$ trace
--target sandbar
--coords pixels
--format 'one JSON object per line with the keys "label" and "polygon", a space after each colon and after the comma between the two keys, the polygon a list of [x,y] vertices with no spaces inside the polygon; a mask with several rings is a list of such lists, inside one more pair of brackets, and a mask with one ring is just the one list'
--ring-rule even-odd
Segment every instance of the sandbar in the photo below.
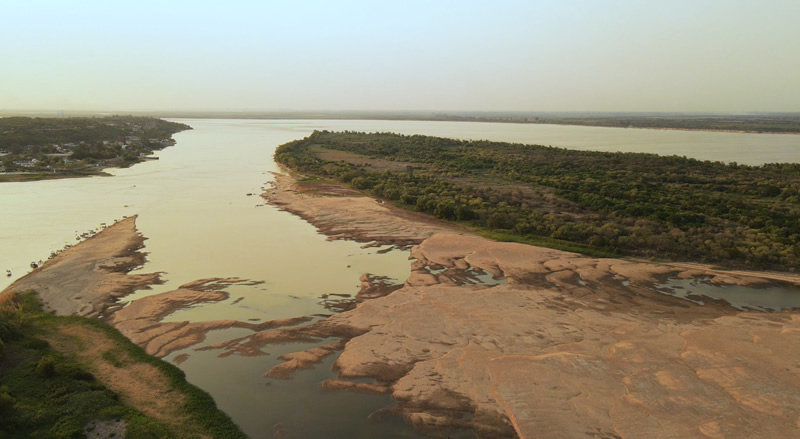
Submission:
{"label": "sandbar", "polygon": [[[293,331],[300,336],[344,336],[347,344],[335,364],[341,380],[324,384],[327,389],[357,388],[354,379],[373,379],[377,390],[389,388],[404,417],[418,428],[442,434],[448,429],[471,428],[483,437],[561,438],[574,437],[684,437],[688,438],[793,437],[800,436],[800,352],[790,347],[800,344],[800,313],[793,311],[770,313],[740,311],[716,302],[703,306],[653,291],[649,286],[666,278],[706,277],[719,284],[762,286],[777,282],[800,285],[800,277],[790,273],[732,272],[692,263],[653,263],[622,259],[593,258],[567,252],[519,244],[495,242],[438,224],[416,224],[364,196],[338,196],[334,202],[319,195],[307,195],[285,175],[276,180],[277,193],[267,195],[269,201],[306,219],[333,238],[392,242],[391,229],[403,240],[419,243],[412,249],[412,273],[404,286],[384,296],[360,302],[353,309]],[[477,268],[504,282],[477,284],[460,281],[460,274]],[[381,231],[372,235],[363,224],[376,224]],[[247,341],[254,350],[258,334]]]}

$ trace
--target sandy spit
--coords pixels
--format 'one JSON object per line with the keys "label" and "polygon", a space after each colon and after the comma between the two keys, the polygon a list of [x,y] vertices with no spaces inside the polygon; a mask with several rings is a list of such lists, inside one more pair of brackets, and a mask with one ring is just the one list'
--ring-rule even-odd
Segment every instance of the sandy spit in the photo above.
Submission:
{"label": "sandy spit", "polygon": [[35,270],[9,286],[5,291],[18,291],[35,290],[42,300],[46,309],[60,315],[78,315],[92,317],[103,317],[117,299],[135,291],[161,282],[160,273],[129,275],[129,271],[145,263],[145,255],[139,251],[144,245],[145,238],[136,230],[136,215],[117,222],[98,234],[60,253]]}
{"label": "sandy spit", "polygon": [[231,320],[162,322],[164,318],[178,310],[200,304],[228,300],[229,294],[223,289],[236,284],[254,285],[262,282],[231,278],[209,278],[195,280],[182,285],[177,289],[144,297],[129,303],[124,301],[125,296],[139,289],[146,289],[151,285],[161,283],[160,273],[130,275],[130,271],[146,262],[146,254],[142,252],[145,239],[136,228],[136,215],[116,223],[90,238],[65,250],[7,288],[2,292],[34,290],[41,298],[46,309],[58,315],[77,315],[103,319],[151,355],[164,357],[177,350],[188,348],[204,341],[208,332],[235,327],[248,329],[254,332],[287,326],[293,326],[311,321],[312,317],[305,316],[254,323]]}

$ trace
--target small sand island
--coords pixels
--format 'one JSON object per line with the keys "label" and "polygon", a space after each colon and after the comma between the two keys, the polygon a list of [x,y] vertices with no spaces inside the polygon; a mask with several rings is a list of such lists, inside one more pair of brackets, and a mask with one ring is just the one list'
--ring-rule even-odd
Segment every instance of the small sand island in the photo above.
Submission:
{"label": "small sand island", "polygon": [[[800,358],[790,347],[800,342],[800,315],[792,311],[769,313],[738,310],[722,303],[697,304],[654,291],[653,285],[668,278],[706,278],[715,284],[766,286],[778,283],[800,285],[800,277],[790,274],[748,271],[724,271],[697,264],[650,263],[624,259],[588,257],[575,253],[483,238],[462,227],[397,208],[333,183],[303,182],[288,174],[279,174],[264,196],[271,204],[303,217],[332,239],[352,239],[372,245],[412,246],[412,274],[402,286],[388,287],[367,276],[353,308],[319,321],[306,316],[258,323],[230,321],[192,322],[160,322],[176,308],[227,299],[226,286],[247,280],[211,278],[192,281],[176,290],[140,299],[120,309],[125,293],[158,281],[158,275],[126,274],[138,262],[143,239],[136,230],[134,216],[61,253],[8,289],[36,289],[46,306],[58,314],[83,314],[102,318],[153,355],[160,356],[201,342],[210,329],[229,327],[247,328],[251,335],[202,347],[224,355],[261,355],[265,345],[295,340],[320,341],[317,348],[282,356],[283,363],[263,373],[273,378],[290,379],[295,370],[309,367],[343,348],[335,364],[340,378],[320,383],[324,390],[389,393],[399,402],[395,411],[421,430],[439,436],[458,429],[472,429],[482,437],[626,437],[667,436],[709,438],[754,436],[791,437],[800,432]],[[93,288],[73,280],[90,278]]]}

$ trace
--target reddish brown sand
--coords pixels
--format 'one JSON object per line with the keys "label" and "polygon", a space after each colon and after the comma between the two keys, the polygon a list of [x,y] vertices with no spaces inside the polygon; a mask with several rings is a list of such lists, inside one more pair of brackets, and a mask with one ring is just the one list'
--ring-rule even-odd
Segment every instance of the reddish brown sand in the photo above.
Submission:
{"label": "reddish brown sand", "polygon": [[[800,314],[793,312],[766,313],[744,312],[718,305],[702,306],[650,291],[645,287],[662,277],[711,276],[715,282],[758,286],[776,280],[800,284],[798,277],[790,274],[727,272],[692,264],[654,264],[614,259],[596,259],[565,252],[510,243],[499,243],[463,234],[442,233],[427,237],[428,229],[416,238],[428,238],[413,250],[413,271],[404,288],[296,332],[300,335],[352,335],[336,364],[342,378],[368,377],[389,385],[406,418],[417,426],[435,430],[448,427],[472,428],[487,437],[507,436],[556,438],[589,437],[800,437],[800,351],[792,348],[800,343]],[[347,221],[358,218],[366,200],[340,196],[336,202],[293,193],[288,177],[279,178],[281,206],[311,221],[336,236]],[[365,218],[387,230],[395,227],[405,239],[413,240],[414,227],[369,208]],[[474,266],[508,281],[495,286],[462,284],[458,275]],[[358,230],[356,238],[383,239]],[[245,341],[255,350],[260,333]],[[355,385],[332,382],[325,388],[342,388]],[[264,334],[261,343],[275,337],[275,332]]]}

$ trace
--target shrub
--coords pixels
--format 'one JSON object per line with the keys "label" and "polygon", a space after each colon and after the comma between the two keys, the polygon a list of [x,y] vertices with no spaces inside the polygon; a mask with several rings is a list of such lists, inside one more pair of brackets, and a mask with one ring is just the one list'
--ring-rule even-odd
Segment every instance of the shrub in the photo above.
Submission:
{"label": "shrub", "polygon": [[55,368],[56,362],[55,358],[49,355],[46,355],[41,358],[37,364],[36,368],[36,372],[39,376],[46,377],[52,377],[55,373]]}

